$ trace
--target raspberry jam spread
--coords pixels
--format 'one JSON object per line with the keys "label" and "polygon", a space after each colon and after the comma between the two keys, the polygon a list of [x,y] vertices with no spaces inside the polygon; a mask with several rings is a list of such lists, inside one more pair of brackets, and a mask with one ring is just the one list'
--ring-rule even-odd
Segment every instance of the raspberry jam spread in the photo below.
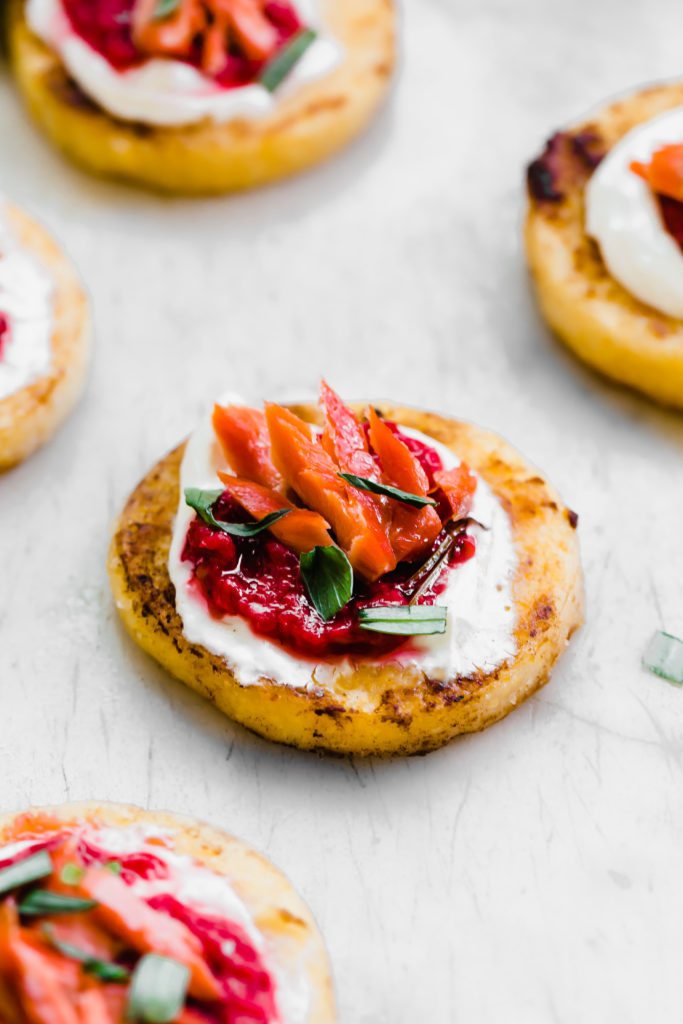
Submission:
{"label": "raspberry jam spread", "polygon": [[168,57],[188,63],[225,88],[242,86],[255,81],[264,66],[303,26],[293,5],[287,0],[237,0],[233,3],[215,0],[182,0],[171,9],[166,17],[155,17],[160,1],[136,0],[62,0],[63,7],[75,32],[117,70],[122,71],[138,66],[151,57]]}
{"label": "raspberry jam spread", "polygon": [[[180,559],[192,566],[191,589],[205,602],[211,617],[240,616],[256,635],[268,638],[299,657],[323,658],[344,655],[383,657],[405,644],[407,631],[381,632],[362,627],[364,609],[405,607],[418,600],[419,605],[433,606],[446,588],[452,570],[475,556],[475,539],[466,532],[466,521],[477,482],[464,464],[447,472],[436,449],[368,410],[369,422],[363,423],[323,382],[321,399],[326,425],[321,434],[312,434],[309,426],[288,410],[268,404],[265,413],[241,406],[215,407],[213,426],[229,463],[239,476],[217,473],[226,489],[213,500],[210,517],[198,513],[188,525]],[[330,545],[353,572],[353,586],[331,614],[324,614],[302,570],[309,551],[330,553]],[[249,537],[223,531],[219,524],[251,524],[273,514],[277,517],[270,527]],[[348,470],[353,470],[353,488],[343,481]]]}
{"label": "raspberry jam spread", "polygon": [[[274,639],[300,654],[318,658],[331,655],[348,654],[380,656],[391,652],[403,643],[403,638],[370,633],[358,627],[359,609],[390,604],[407,605],[411,591],[408,582],[415,567],[405,563],[379,581],[359,587],[351,601],[329,621],[324,621],[310,603],[300,575],[298,557],[294,552],[275,539],[229,537],[196,520],[188,532],[183,558],[193,564],[196,582],[214,617],[236,614],[245,618],[257,634]],[[464,535],[456,540],[447,566],[421,603],[432,604],[444,589],[450,568],[469,560],[475,553],[474,537]],[[230,499],[222,498],[216,506],[216,518],[237,522],[238,510]],[[434,543],[433,550],[437,548],[444,538],[442,533]]]}
{"label": "raspberry jam spread", "polygon": [[[41,851],[49,855],[48,865],[37,880],[28,874],[0,896],[0,1017],[3,1006],[20,1004],[27,1020],[56,1021],[79,1020],[109,1024],[128,1018],[128,996],[142,959],[154,953],[173,959],[189,978],[182,1008],[172,1019],[185,1024],[282,1024],[275,997],[275,984],[249,932],[253,925],[227,918],[220,901],[236,902],[239,914],[248,914],[230,887],[228,880],[186,856],[175,853],[166,833],[147,832],[139,827],[103,828],[81,822],[70,825],[30,813],[18,819],[10,834],[2,838],[12,844],[0,850],[0,873],[13,866],[15,871]],[[29,912],[27,900],[46,899],[88,900],[84,905]],[[186,897],[195,880],[201,903]]]}
{"label": "raspberry jam spread", "polygon": [[10,330],[9,318],[4,313],[0,312],[0,361],[3,358],[5,346],[9,340]]}

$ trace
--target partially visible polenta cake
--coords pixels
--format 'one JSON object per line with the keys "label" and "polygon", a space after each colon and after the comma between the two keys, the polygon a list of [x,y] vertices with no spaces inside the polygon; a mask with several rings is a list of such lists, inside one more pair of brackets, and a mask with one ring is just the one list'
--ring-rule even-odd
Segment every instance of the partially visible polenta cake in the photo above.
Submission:
{"label": "partially visible polenta cake", "polygon": [[610,104],[584,122],[554,134],[539,157],[528,168],[529,207],[526,225],[526,249],[540,307],[551,328],[585,361],[608,376],[666,404],[683,408],[683,83],[652,87]]}
{"label": "partially visible polenta cake", "polygon": [[583,616],[583,594],[574,516],[536,470],[500,439],[466,423],[385,403],[350,407],[323,381],[318,405],[248,407],[236,400],[223,400],[184,444],[159,462],[132,493],[114,527],[108,567],[117,606],[134,639],[164,666],[238,722],[271,739],[307,749],[364,755],[407,754],[437,749],[458,733],[479,730],[502,718],[545,682]]}
{"label": "partially visible polenta cake", "polygon": [[48,440],[73,408],[83,389],[90,351],[89,315],[86,297],[74,271],[56,244],[41,227],[18,208],[0,198],[0,471],[20,462]]}
{"label": "partially visible polenta cake", "polygon": [[10,0],[9,45],[15,76],[37,122],[68,155],[90,171],[174,193],[218,193],[258,185],[308,167],[337,151],[367,124],[387,92],[394,63],[395,15],[392,0]]}
{"label": "partially visible polenta cake", "polygon": [[165,1024],[332,1024],[336,1020],[329,967],[323,942],[307,907],[279,871],[239,839],[193,819],[116,804],[90,802],[43,808],[0,817],[0,1018],[4,1024]]}

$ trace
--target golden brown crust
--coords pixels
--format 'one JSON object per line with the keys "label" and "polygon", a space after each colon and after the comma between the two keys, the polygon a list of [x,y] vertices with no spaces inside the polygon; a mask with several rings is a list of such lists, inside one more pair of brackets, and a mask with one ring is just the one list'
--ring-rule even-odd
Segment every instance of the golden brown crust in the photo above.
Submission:
{"label": "golden brown crust", "polygon": [[55,280],[54,314],[55,320],[52,338],[52,364],[49,372],[31,384],[0,400],[0,470],[6,469],[23,460],[49,439],[72,410],[83,389],[90,353],[90,326],[87,300],[79,280],[58,246],[42,228],[17,207],[6,203],[5,214],[20,243],[35,254]]}
{"label": "golden brown crust", "polygon": [[[578,356],[603,373],[664,403],[683,408],[683,321],[664,315],[636,298],[612,277],[604,263],[597,246],[584,230],[585,211],[584,192],[590,171],[565,174],[561,184],[562,198],[556,202],[530,197],[525,233],[528,260],[541,310],[550,326]],[[633,127],[683,103],[683,83],[653,87],[610,104],[586,122],[570,129],[572,135],[586,133],[598,135],[600,148],[606,153]]]}
{"label": "golden brown crust", "polygon": [[[547,681],[552,667],[583,618],[583,596],[579,556],[573,518],[553,489],[513,449],[498,438],[470,425],[427,413],[380,403],[377,407],[388,417],[430,435],[458,452],[492,487],[510,516],[520,567],[513,589],[518,613],[517,657],[493,673],[452,679],[445,683],[427,678],[416,668],[399,671],[395,666],[361,663],[355,670],[346,668],[321,684],[313,675],[308,689],[295,688],[265,678],[258,687],[237,684],[226,661],[187,641],[174,603],[175,593],[166,567],[178,495],[178,477],[183,445],[160,461],[133,492],[114,526],[108,566],[117,607],[134,639],[173,674],[209,699],[232,718],[263,736],[302,748],[360,755],[409,754],[437,749],[458,733],[477,731],[498,720]],[[296,412],[310,421],[316,416],[313,406],[294,406]]]}
{"label": "golden brown crust", "polygon": [[[332,983],[327,955],[322,937],[308,908],[285,877],[267,860],[242,841],[229,834],[194,819],[165,812],[151,812],[134,806],[109,803],[84,802],[30,810],[48,814],[67,823],[85,820],[109,826],[125,826],[137,823],[150,824],[176,832],[175,847],[179,852],[188,854],[219,874],[225,875],[251,914],[256,926],[265,938],[271,962],[289,979],[304,977],[309,982],[311,1002],[307,1024],[332,1024],[336,1020]],[[18,815],[0,815],[0,845],[8,841],[8,836]]]}
{"label": "golden brown crust", "polygon": [[363,129],[387,93],[395,60],[395,15],[392,0],[323,0],[324,23],[347,50],[343,64],[324,79],[306,86],[279,103],[274,113],[256,121],[236,120],[220,126],[207,120],[193,127],[159,128],[117,120],[84,97],[70,81],[58,57],[30,32],[23,17],[24,0],[12,0],[10,8],[9,41],[13,71],[32,113],[51,139],[70,157],[94,174],[116,177],[149,187],[177,194],[213,194],[259,185],[295,172],[329,157]]}

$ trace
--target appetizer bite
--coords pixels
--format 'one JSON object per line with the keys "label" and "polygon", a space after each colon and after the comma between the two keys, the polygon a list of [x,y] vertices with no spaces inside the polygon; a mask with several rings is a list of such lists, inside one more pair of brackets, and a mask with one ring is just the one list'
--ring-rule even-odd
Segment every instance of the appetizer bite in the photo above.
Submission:
{"label": "appetizer bite", "polygon": [[89,319],[86,299],[75,273],[55,243],[43,229],[18,208],[0,198],[0,471],[20,462],[48,440],[71,411],[83,389],[89,354]]}
{"label": "appetizer bite", "polygon": [[394,61],[394,13],[392,0],[10,0],[9,50],[15,74],[33,115],[54,142],[87,170],[171,192],[184,194],[219,193],[261,184],[313,165],[339,149],[365,126],[387,92]]}
{"label": "appetizer bite", "polygon": [[85,803],[37,810],[0,818],[0,1018],[4,1024],[121,1024],[125,1021],[189,1024],[332,1024],[335,1018],[331,982],[325,948],[309,911],[283,876],[267,861],[236,838],[191,819],[119,805]]}
{"label": "appetizer bite", "polygon": [[553,664],[582,620],[582,592],[575,517],[538,473],[501,440],[466,423],[386,404],[350,408],[323,382],[319,407],[266,405],[260,410],[231,402],[219,404],[188,441],[160,461],[134,491],[114,527],[108,567],[116,602],[130,634],[159,662],[234,719],[262,735],[300,748],[366,755],[411,753],[438,748],[458,733],[481,729],[502,717],[546,681]]}
{"label": "appetizer bite", "polygon": [[666,404],[683,407],[683,84],[653,87],[611,104],[585,122],[555,134],[528,168],[529,209],[526,226],[527,253],[540,307],[549,324],[576,354],[601,372]]}

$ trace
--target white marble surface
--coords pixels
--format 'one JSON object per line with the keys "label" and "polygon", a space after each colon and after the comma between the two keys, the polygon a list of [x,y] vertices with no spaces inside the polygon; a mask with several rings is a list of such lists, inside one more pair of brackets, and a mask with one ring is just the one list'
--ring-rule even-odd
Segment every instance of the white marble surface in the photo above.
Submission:
{"label": "white marble surface", "polygon": [[[653,628],[682,632],[683,419],[597,380],[548,338],[531,304],[519,243],[522,167],[552,128],[629,84],[680,74],[681,10],[674,0],[578,1],[556,9],[538,0],[407,0],[404,66],[395,100],[364,139],[328,166],[275,188],[233,199],[175,203],[88,179],[63,161],[31,128],[5,74],[0,77],[0,186],[46,221],[81,268],[92,297],[97,335],[94,365],[85,401],[53,443],[0,481],[0,804],[4,809],[96,796],[196,814],[243,836],[281,866],[310,903],[328,940],[343,1024],[461,1024],[680,1021],[680,981],[683,692],[640,670],[640,655]],[[267,744],[234,725],[155,666],[124,635],[112,606],[104,566],[109,522],[143,471],[187,432],[202,406],[223,386],[270,397],[310,392],[322,372],[344,395],[385,395],[473,419],[500,432],[544,468],[579,513],[589,620],[546,688],[500,725],[424,758],[377,763],[317,758]]]}

